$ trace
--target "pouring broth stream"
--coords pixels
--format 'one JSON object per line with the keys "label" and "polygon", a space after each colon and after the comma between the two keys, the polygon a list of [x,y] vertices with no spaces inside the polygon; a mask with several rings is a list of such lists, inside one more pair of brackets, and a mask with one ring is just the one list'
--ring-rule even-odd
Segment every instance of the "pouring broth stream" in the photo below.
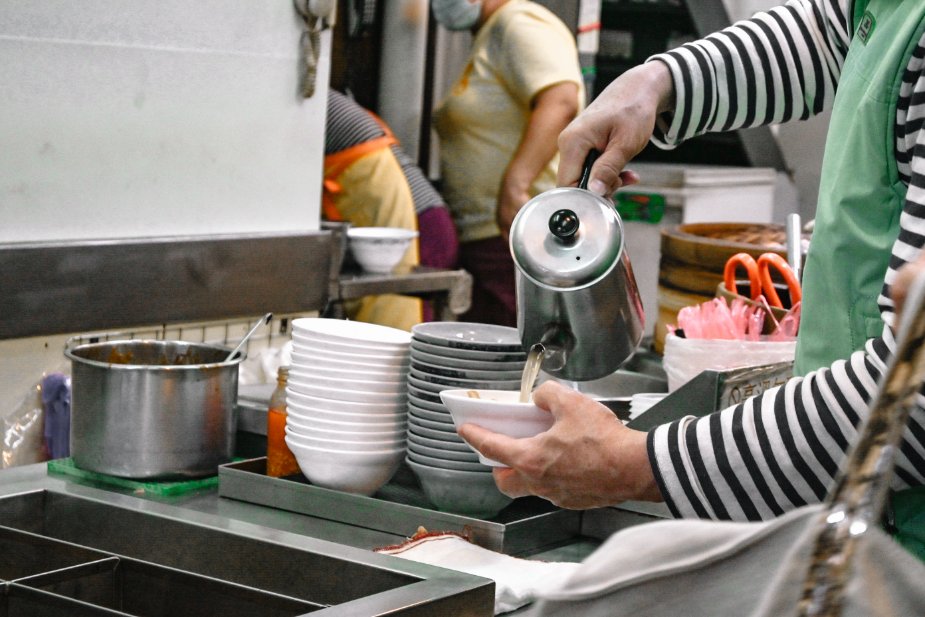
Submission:
{"label": "pouring broth stream", "polygon": [[541,343],[537,343],[530,348],[522,375],[519,401],[523,403],[529,402],[532,390],[539,373],[546,349]]}

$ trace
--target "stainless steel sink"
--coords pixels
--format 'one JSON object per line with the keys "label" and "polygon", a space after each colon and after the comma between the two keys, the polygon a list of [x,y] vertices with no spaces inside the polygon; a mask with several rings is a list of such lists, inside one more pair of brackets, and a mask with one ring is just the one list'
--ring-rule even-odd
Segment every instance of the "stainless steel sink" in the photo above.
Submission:
{"label": "stainless steel sink", "polygon": [[277,538],[257,538],[169,516],[170,509],[151,503],[152,512],[46,490],[37,490],[0,498],[0,617],[28,615],[185,615],[234,617],[238,615],[299,615],[311,612],[320,616],[411,615],[492,615],[493,581],[302,537],[303,549],[284,544],[285,532]]}

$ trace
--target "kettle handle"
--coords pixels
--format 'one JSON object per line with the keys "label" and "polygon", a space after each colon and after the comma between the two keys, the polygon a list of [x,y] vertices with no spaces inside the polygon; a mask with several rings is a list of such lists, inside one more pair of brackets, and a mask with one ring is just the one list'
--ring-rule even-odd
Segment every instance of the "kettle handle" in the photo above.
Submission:
{"label": "kettle handle", "polygon": [[584,162],[581,176],[577,188],[586,189],[587,191],[589,179],[591,169],[594,163],[600,155],[600,151],[592,148],[588,153]]}

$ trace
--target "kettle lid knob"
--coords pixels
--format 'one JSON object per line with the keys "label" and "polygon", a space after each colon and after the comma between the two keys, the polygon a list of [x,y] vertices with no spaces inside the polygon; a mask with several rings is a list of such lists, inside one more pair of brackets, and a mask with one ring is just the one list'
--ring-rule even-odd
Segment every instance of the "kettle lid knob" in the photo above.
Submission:
{"label": "kettle lid knob", "polygon": [[560,209],[553,213],[549,220],[548,226],[551,233],[558,238],[562,240],[568,240],[573,238],[577,232],[580,226],[580,221],[576,213],[569,209]]}

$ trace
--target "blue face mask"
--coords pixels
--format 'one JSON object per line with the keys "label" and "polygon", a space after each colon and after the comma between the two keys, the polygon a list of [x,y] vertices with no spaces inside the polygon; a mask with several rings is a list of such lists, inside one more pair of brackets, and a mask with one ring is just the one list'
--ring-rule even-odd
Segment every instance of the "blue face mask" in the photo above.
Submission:
{"label": "blue face mask", "polygon": [[471,29],[477,22],[481,13],[481,0],[474,2],[467,0],[431,0],[431,4],[436,20],[448,30],[459,31]]}

